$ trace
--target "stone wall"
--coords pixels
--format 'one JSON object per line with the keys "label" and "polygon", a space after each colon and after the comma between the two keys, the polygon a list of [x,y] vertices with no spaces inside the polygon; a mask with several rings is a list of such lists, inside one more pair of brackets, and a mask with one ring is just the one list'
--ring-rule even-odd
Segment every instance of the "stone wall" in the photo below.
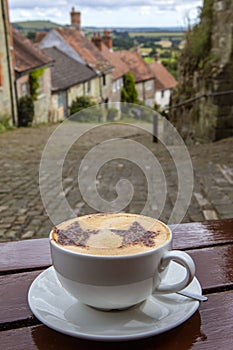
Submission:
{"label": "stone wall", "polygon": [[194,98],[201,95],[215,94],[222,93],[222,95],[206,96],[177,108],[172,109],[170,113],[170,118],[184,139],[188,143],[213,141],[233,135],[233,94],[224,94],[224,91],[229,91],[233,90],[233,0],[213,0],[213,12],[211,38],[211,49],[209,55],[209,61],[207,60],[204,67],[200,67],[194,71],[187,70],[187,62],[185,67],[180,63],[179,85],[172,96],[171,103],[174,106],[190,98]]}
{"label": "stone wall", "polygon": [[[0,4],[0,66],[1,77],[0,88],[0,117],[7,117],[17,124],[17,116],[16,101],[14,87],[14,74],[12,56],[12,41],[9,23],[8,10],[8,6],[7,1],[1,1]],[[9,46],[7,50],[6,46],[7,42]]]}
{"label": "stone wall", "polygon": [[36,101],[34,101],[35,109],[35,113],[34,117],[33,124],[47,123],[49,119],[50,108],[51,98],[51,69],[49,68],[45,68],[42,78],[43,80],[43,90],[39,95]]}

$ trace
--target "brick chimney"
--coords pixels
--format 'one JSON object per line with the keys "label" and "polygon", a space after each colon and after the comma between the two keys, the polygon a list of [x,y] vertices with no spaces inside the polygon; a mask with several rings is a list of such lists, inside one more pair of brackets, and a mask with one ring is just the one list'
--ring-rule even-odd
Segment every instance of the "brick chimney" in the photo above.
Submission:
{"label": "brick chimney", "polygon": [[73,6],[72,9],[70,13],[71,19],[71,26],[79,30],[80,32],[81,28],[81,12],[77,12]]}
{"label": "brick chimney", "polygon": [[91,40],[100,51],[101,51],[102,47],[102,39],[100,35],[100,33],[97,33],[95,31]]}
{"label": "brick chimney", "polygon": [[103,35],[102,39],[105,45],[110,49],[112,49],[112,37],[110,31],[105,29],[104,31],[104,35]]}

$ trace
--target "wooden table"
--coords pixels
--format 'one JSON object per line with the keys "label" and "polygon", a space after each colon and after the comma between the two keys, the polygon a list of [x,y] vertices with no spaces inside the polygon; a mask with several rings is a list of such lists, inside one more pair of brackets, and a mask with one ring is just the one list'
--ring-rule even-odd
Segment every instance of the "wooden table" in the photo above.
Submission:
{"label": "wooden table", "polygon": [[207,295],[209,300],[201,304],[199,310],[185,323],[166,333],[145,339],[130,342],[107,343],[83,340],[61,334],[41,324],[32,314],[27,303],[27,294],[29,286],[38,274],[51,265],[51,262],[48,239],[39,239],[4,243],[0,243],[0,269],[1,273],[0,280],[0,321],[1,325],[0,346],[2,350],[57,349],[130,349],[164,349],[169,350],[198,349],[211,350],[218,349],[225,350],[232,349],[233,331],[233,219],[227,219],[200,223],[180,224],[174,231],[174,248],[185,250],[192,256],[196,264],[196,275],[203,288],[203,293]]}

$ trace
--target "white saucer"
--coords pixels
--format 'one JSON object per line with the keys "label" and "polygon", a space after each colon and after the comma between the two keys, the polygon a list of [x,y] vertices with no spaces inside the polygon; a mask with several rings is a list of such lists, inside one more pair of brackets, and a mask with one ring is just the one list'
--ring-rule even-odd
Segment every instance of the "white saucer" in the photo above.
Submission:
{"label": "white saucer", "polygon": [[[144,302],[127,310],[103,312],[84,305],[64,290],[57,278],[53,267],[50,267],[39,275],[34,281],[29,289],[28,298],[29,306],[36,317],[43,323],[54,330],[73,336],[92,340],[111,341],[122,341],[143,338],[159,334],[169,330],[181,324],[193,315],[198,308],[199,302],[176,294],[162,295],[153,295]],[[172,283],[184,276],[184,268],[173,261],[170,265],[166,280]],[[191,292],[201,294],[201,286],[195,277],[192,283],[185,289]]]}

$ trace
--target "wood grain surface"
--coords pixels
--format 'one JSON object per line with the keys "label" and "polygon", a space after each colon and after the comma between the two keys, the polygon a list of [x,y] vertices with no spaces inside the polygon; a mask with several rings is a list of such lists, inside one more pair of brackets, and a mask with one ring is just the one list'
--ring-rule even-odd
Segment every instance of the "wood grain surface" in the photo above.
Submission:
{"label": "wood grain surface", "polygon": [[46,268],[51,265],[51,259],[48,239],[41,239],[2,243],[0,245],[0,327],[2,331],[0,335],[0,348],[5,350],[56,349],[81,349],[122,350],[132,348],[138,350],[186,350],[190,349],[203,350],[231,350],[233,335],[232,319],[233,311],[233,219],[228,219],[199,223],[183,224],[171,227],[174,235],[173,248],[185,250],[192,256],[196,265],[196,275],[202,286],[204,293],[208,295],[209,301],[200,304],[199,310],[185,323],[174,329],[161,335],[137,341],[114,343],[96,342],[70,337],[52,330],[40,323],[32,314],[29,308],[27,300],[28,289],[35,278]]}
{"label": "wood grain surface", "polygon": [[[225,245],[209,248],[205,248],[198,250],[189,251],[189,253],[195,261],[196,267],[196,275],[204,291],[219,290],[226,287],[233,286],[233,245]],[[21,320],[32,316],[32,315],[27,304],[27,292],[30,285],[36,277],[42,271],[32,271],[34,272],[29,272],[0,276],[1,297],[0,302],[0,323],[6,322],[13,322],[18,319]]]}
{"label": "wood grain surface", "polygon": [[172,228],[174,238],[173,243],[173,248],[177,249],[189,249],[205,247],[229,243],[233,243],[233,219],[224,219],[226,220],[221,220],[207,221],[199,223],[186,223],[178,225],[171,225],[171,230]]}
{"label": "wood grain surface", "polygon": [[[197,248],[206,247],[219,244],[233,243],[233,219],[226,219],[224,220],[219,220],[200,223],[190,223],[171,226],[174,235],[173,244],[174,249],[184,249],[188,250]],[[49,239],[37,239],[33,240],[27,240],[0,244],[0,273],[5,273],[28,270],[38,268],[44,268],[51,265],[51,261],[49,243]]]}
{"label": "wood grain surface", "polygon": [[190,349],[207,350],[231,350],[233,333],[232,323],[233,305],[233,291],[209,295],[209,300],[201,305],[199,309],[188,321],[176,328],[163,334],[145,339],[135,341],[115,343],[89,341],[71,337],[54,331],[43,325],[28,327],[2,332],[0,338],[2,349],[6,350],[10,349],[25,350],[37,349],[42,350],[52,349],[61,350],[67,349],[72,350],[125,350],[131,349],[140,350],[186,350]]}
{"label": "wood grain surface", "polygon": [[13,274],[5,276],[0,276],[0,288],[1,292],[0,305],[0,324],[10,322],[21,321],[32,317],[32,314],[29,308],[27,300],[27,296],[29,288],[34,279],[42,272],[40,271],[36,271],[34,272],[29,272],[25,273]]}
{"label": "wood grain surface", "polygon": [[40,239],[29,240],[1,243],[0,246],[0,272],[6,272],[8,273],[16,271],[32,269],[46,267],[51,265],[51,260],[49,244],[49,239]]}

